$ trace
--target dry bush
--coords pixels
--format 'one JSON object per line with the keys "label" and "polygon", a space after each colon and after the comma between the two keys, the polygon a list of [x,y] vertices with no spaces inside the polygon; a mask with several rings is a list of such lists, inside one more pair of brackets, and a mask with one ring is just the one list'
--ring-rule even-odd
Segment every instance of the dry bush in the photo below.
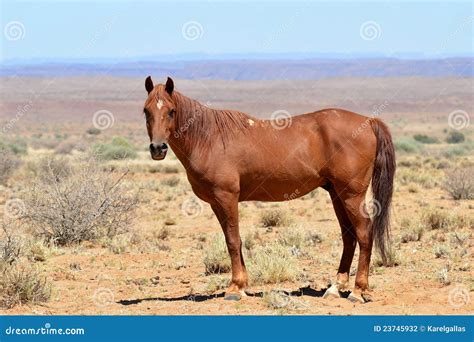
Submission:
{"label": "dry bush", "polygon": [[470,167],[460,168],[452,170],[446,173],[446,177],[444,186],[445,188],[454,200],[474,199],[474,167]]}
{"label": "dry bush", "polygon": [[20,166],[21,162],[20,158],[19,158],[13,153],[6,149],[0,149],[0,184],[6,184],[6,183],[16,169]]}
{"label": "dry bush", "polygon": [[438,229],[442,229],[447,230],[455,228],[468,227],[472,228],[474,224],[474,220],[466,216],[459,214],[455,213],[451,213],[443,210],[437,209],[427,209],[422,213],[421,218],[421,223],[426,227],[433,230]]}
{"label": "dry bush", "polygon": [[92,152],[95,157],[101,160],[112,160],[133,159],[137,157],[137,152],[135,148],[126,138],[122,137],[114,137],[110,143],[97,143],[92,146]]}
{"label": "dry bush", "polygon": [[376,255],[373,262],[374,266],[379,267],[395,267],[400,265],[401,261],[396,248],[392,245],[391,244],[386,253],[386,258],[385,263],[378,253]]}
{"label": "dry bush", "polygon": [[165,240],[169,238],[171,234],[171,230],[170,229],[166,227],[162,227],[161,229],[153,234],[157,239],[161,240]]}
{"label": "dry bush", "polygon": [[448,246],[444,245],[438,245],[434,247],[434,253],[437,259],[438,258],[448,258],[450,255],[450,250]]}
{"label": "dry bush", "polygon": [[117,254],[122,254],[128,251],[128,249],[131,244],[131,238],[130,236],[126,236],[122,234],[122,235],[112,237],[112,238],[108,240],[107,245],[108,248],[112,253]]}
{"label": "dry bush", "polygon": [[210,244],[205,248],[205,253],[203,261],[205,266],[205,272],[207,275],[212,274],[229,272],[231,269],[231,263],[224,237],[222,234],[217,234],[212,237]]}
{"label": "dry bush", "polygon": [[308,232],[303,229],[299,227],[291,227],[286,229],[279,233],[278,242],[284,246],[293,247],[297,247],[295,248],[301,249],[306,246],[313,245],[317,244],[322,242],[322,238],[318,233]]}
{"label": "dry bush", "polygon": [[249,252],[251,252],[256,246],[256,245],[261,243],[262,242],[262,238],[260,235],[259,231],[255,229],[253,229],[245,234],[244,238],[243,243],[244,248]]}
{"label": "dry bush", "polygon": [[296,298],[285,291],[277,290],[270,290],[272,291],[265,292],[263,296],[263,300],[268,308],[276,310],[295,310],[304,309],[308,307],[307,303],[301,301],[296,299]]}
{"label": "dry bush", "polygon": [[42,240],[37,240],[33,241],[30,241],[30,242],[27,248],[26,254],[27,258],[31,261],[38,262],[42,262],[46,261],[50,253],[50,252],[48,248]]}
{"label": "dry bush", "polygon": [[64,245],[81,242],[86,240],[93,241],[103,237],[112,237],[127,231],[137,204],[137,196],[130,193],[122,183],[126,173],[108,172],[100,169],[94,160],[90,160],[70,168],[68,172],[64,172],[55,168],[48,164],[45,171],[40,171],[39,177],[29,192],[25,202],[27,209],[23,218],[30,226],[34,235],[43,238],[47,241],[59,245]]}
{"label": "dry bush", "polygon": [[216,292],[219,291],[225,290],[229,285],[229,278],[226,276],[225,276],[214,275],[210,276],[207,284],[206,285],[205,292],[211,294]]}
{"label": "dry bush", "polygon": [[402,168],[397,171],[396,178],[399,184],[404,185],[409,185],[413,183],[421,186],[426,189],[430,189],[438,185],[438,172],[433,172],[432,170],[426,171],[421,170],[417,169],[406,168]]}
{"label": "dry bush", "polygon": [[2,263],[0,266],[0,306],[6,308],[11,308],[18,304],[47,302],[51,296],[51,286],[47,279],[35,268],[28,265],[18,264],[9,265]]}
{"label": "dry bush", "polygon": [[413,242],[420,241],[423,235],[424,231],[424,227],[422,225],[418,225],[416,226],[410,227],[410,228],[402,233],[401,238],[401,242],[403,243],[407,243],[413,241]]}
{"label": "dry bush", "polygon": [[440,269],[437,273],[437,278],[440,283],[446,286],[451,284],[450,276],[449,275],[450,267],[448,266],[444,266],[444,267]]}
{"label": "dry bush", "polygon": [[257,284],[263,284],[276,283],[284,281],[295,281],[300,274],[301,273],[298,264],[297,259],[291,252],[289,248],[278,243],[274,243],[268,245],[256,247],[253,253],[252,257],[249,261],[249,271],[252,281]]}
{"label": "dry bush", "polygon": [[2,222],[2,232],[0,236],[0,263],[11,264],[17,260],[18,260],[22,252],[22,243],[19,237],[15,232],[17,227],[13,223]]}
{"label": "dry bush", "polygon": [[163,185],[171,187],[174,187],[178,185],[180,181],[179,177],[175,176],[171,176],[173,177],[170,177],[163,179],[160,183]]}
{"label": "dry bush", "polygon": [[289,224],[291,221],[287,213],[279,209],[275,209],[273,210],[269,210],[265,211],[261,214],[260,221],[261,225],[264,227],[276,227]]}

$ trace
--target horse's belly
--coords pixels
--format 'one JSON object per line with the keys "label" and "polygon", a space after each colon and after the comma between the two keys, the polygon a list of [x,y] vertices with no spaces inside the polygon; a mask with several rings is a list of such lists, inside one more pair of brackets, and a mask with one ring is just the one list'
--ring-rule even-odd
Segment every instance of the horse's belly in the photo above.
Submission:
{"label": "horse's belly", "polygon": [[245,179],[241,180],[240,189],[240,201],[285,201],[294,199],[303,196],[318,187],[324,184],[324,180],[315,174],[297,178],[289,177],[274,177],[271,175],[267,175],[266,178],[256,177],[252,179]]}

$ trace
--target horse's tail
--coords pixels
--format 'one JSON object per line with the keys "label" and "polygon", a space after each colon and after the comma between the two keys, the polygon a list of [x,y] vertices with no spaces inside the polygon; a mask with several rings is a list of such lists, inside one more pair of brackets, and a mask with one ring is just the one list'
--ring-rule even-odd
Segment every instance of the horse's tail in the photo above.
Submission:
{"label": "horse's tail", "polygon": [[371,120],[371,125],[377,140],[376,153],[372,178],[372,191],[375,211],[372,223],[373,238],[376,246],[379,250],[381,256],[384,263],[387,261],[387,252],[390,247],[390,208],[392,199],[394,178],[396,166],[395,152],[390,132],[387,126],[377,118]]}

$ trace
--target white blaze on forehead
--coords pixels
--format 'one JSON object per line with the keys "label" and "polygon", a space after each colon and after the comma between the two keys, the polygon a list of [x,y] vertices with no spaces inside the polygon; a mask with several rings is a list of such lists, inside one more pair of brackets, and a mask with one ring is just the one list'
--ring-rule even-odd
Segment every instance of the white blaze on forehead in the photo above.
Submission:
{"label": "white blaze on forehead", "polygon": [[251,119],[248,119],[248,122],[250,126],[253,126],[255,122]]}
{"label": "white blaze on forehead", "polygon": [[157,102],[157,108],[160,109],[162,108],[164,104],[162,99],[159,99]]}

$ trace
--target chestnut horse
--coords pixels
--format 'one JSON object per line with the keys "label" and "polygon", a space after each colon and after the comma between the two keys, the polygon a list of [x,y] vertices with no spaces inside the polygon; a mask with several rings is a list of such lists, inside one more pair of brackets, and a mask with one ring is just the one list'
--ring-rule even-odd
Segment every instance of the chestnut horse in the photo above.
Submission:
{"label": "chestnut horse", "polygon": [[[279,121],[257,119],[239,111],[211,109],[175,91],[173,81],[168,77],[166,84],[155,85],[149,76],[144,83],[149,96],[144,105],[151,157],[155,160],[164,160],[169,145],[186,170],[188,179],[196,196],[210,204],[223,230],[232,266],[232,279],[224,298],[236,300],[241,298],[249,282],[241,249],[242,244],[239,232],[238,201],[284,201],[302,196],[319,187],[323,188],[329,192],[342,233],[343,249],[336,281],[326,292],[324,296],[339,296],[341,291],[348,288],[350,269],[357,242],[360,250],[355,286],[349,296],[352,301],[363,302],[369,289],[368,277],[372,246],[374,241],[385,261],[389,240],[389,217],[395,169],[395,155],[390,133],[386,125],[376,118],[371,118],[341,109],[327,109],[287,118]],[[370,216],[365,209],[365,199],[370,183],[374,202],[377,210]]]}

